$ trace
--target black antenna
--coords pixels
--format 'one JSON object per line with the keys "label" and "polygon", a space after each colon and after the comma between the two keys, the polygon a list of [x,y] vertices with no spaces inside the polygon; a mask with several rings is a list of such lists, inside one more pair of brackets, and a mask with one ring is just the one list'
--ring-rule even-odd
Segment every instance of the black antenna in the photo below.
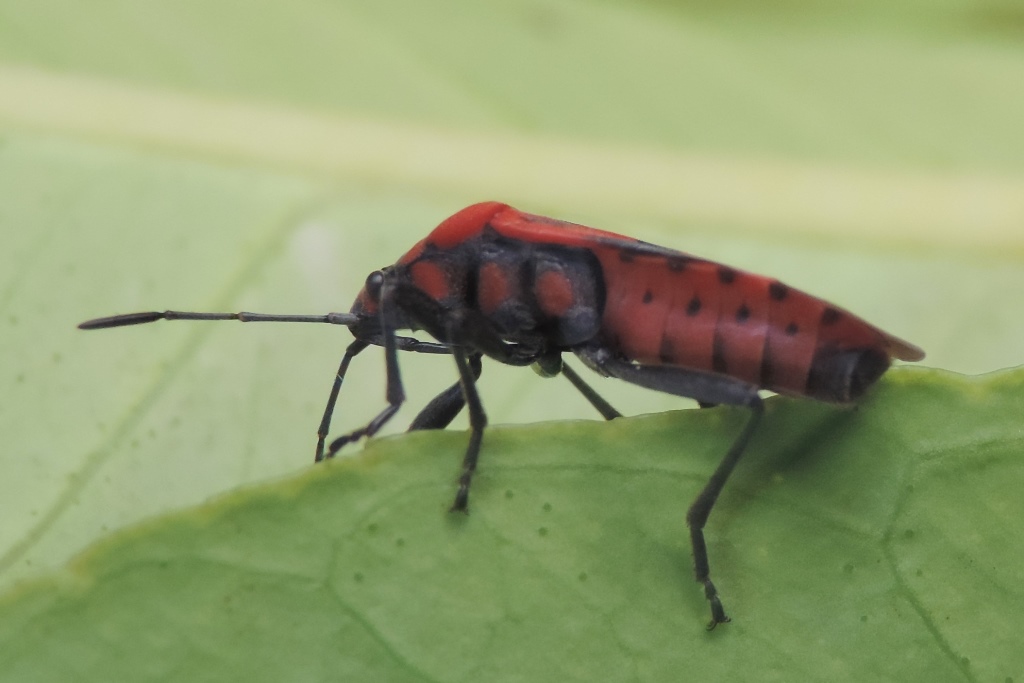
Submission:
{"label": "black antenna", "polygon": [[[382,346],[389,352],[388,369],[390,407],[367,427],[335,441],[338,445],[370,435],[394,413],[401,401],[394,401],[393,377],[397,377],[397,363],[393,353],[400,351],[433,354],[451,354],[452,350],[444,344],[395,335],[393,328],[385,338],[380,331],[351,329],[357,338],[349,346],[337,372],[318,432],[315,460],[320,462],[325,456],[325,441],[336,402],[345,374],[352,358],[369,345]],[[172,311],[168,310],[131,313],[92,319],[78,324],[79,329],[92,330],[144,324],[161,320],[236,320],[242,322],[279,322],[324,323],[336,325],[352,326],[367,318],[355,314],[334,312],[321,315],[269,314],[245,312],[231,313],[211,313]],[[435,413],[443,417],[449,413],[460,399],[461,394],[454,394],[457,384],[441,395],[448,400],[439,410],[433,401],[428,407],[427,420],[439,420]],[[327,457],[332,457],[339,446],[332,445]],[[459,411],[455,410],[442,427]]]}
{"label": "black antenna", "polygon": [[228,313],[211,313],[170,311],[156,311],[125,314],[93,319],[79,324],[77,328],[85,330],[110,328],[148,323],[160,320],[235,320],[242,322],[284,322],[323,323],[348,326],[358,322],[359,316],[352,314],[335,312],[322,315],[265,314],[248,312]]}
{"label": "black antenna", "polygon": [[[173,311],[169,310],[132,313],[92,319],[79,324],[77,328],[85,330],[101,329],[143,324],[163,320],[196,320],[205,321],[236,320],[242,322],[275,322],[320,323],[348,326],[355,324],[364,318],[354,314],[333,312],[321,315],[267,314],[247,312],[229,313],[212,313]],[[416,339],[412,337],[395,336],[396,346],[398,351],[434,354],[451,354],[450,349],[444,344]],[[377,346],[384,346],[384,340],[379,333],[371,333],[358,337],[365,343]]]}

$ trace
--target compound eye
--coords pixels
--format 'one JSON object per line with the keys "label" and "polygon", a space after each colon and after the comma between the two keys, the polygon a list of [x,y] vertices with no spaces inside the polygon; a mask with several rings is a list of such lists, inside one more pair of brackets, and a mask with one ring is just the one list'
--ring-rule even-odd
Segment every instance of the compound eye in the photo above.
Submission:
{"label": "compound eye", "polygon": [[382,287],[384,280],[384,274],[380,271],[373,271],[367,278],[365,282],[365,288],[368,295],[374,300],[378,300],[380,297]]}

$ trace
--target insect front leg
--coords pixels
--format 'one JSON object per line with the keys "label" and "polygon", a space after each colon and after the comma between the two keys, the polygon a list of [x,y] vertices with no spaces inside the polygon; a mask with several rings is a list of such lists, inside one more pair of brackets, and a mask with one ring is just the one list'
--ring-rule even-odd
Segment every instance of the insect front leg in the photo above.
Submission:
{"label": "insect front leg", "polygon": [[750,418],[688,510],[686,520],[690,532],[696,580],[703,585],[712,615],[708,630],[728,621],[717,590],[711,579],[707,550],[703,530],[717,499],[730,475],[746,448],[763,414],[764,406],[755,386],[724,375],[687,369],[675,366],[642,366],[620,359],[602,348],[586,348],[576,352],[584,361],[598,372],[644,387],[708,403],[734,405],[749,408],[752,412]]}
{"label": "insect front leg", "polygon": [[[329,397],[318,431],[318,438],[314,461],[318,462],[328,457],[332,457],[340,447],[325,457],[325,439],[329,432],[331,421],[342,384],[352,359],[370,344],[385,345],[384,339],[376,337],[369,337],[365,339],[358,339],[351,344],[346,351],[335,377]],[[395,336],[396,350],[425,354],[451,354],[447,346],[433,342],[426,342],[410,337]],[[458,385],[454,385],[455,391],[458,392]]]}
{"label": "insect front leg", "polygon": [[[330,428],[330,424],[342,384],[352,359],[368,346],[367,342],[357,339],[347,348],[333,382],[326,407],[318,429],[318,437],[315,454],[315,462],[321,462],[325,457],[325,440]],[[332,457],[337,449],[333,449],[327,457]]]}
{"label": "insect front leg", "polygon": [[[379,307],[379,318],[384,348],[386,372],[386,398],[388,405],[372,420],[364,427],[337,438],[330,445],[324,457],[331,458],[345,445],[363,438],[371,437],[390,420],[404,402],[406,398],[400,375],[397,353],[398,342],[388,312],[393,303],[391,288],[385,284],[382,290]],[[332,393],[325,419],[329,423],[328,413],[333,410],[333,403],[337,393],[332,387]],[[335,381],[335,388],[340,388],[341,376],[341,371]],[[358,340],[348,347],[350,351],[361,341]],[[346,367],[344,358],[340,370]],[[358,353],[363,348],[359,348],[350,355]],[[348,351],[345,359],[349,359]]]}

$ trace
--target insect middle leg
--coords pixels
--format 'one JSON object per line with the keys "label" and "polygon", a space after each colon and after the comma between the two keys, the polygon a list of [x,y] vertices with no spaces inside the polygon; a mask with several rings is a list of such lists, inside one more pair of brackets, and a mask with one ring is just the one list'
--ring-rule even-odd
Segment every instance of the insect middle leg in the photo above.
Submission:
{"label": "insect middle leg", "polygon": [[464,408],[468,408],[471,432],[459,479],[459,487],[451,510],[467,512],[469,491],[478,460],[483,434],[488,423],[475,383],[481,372],[480,358],[486,355],[508,365],[523,366],[536,362],[541,353],[540,344],[508,343],[490,321],[479,312],[469,308],[445,309],[418,289],[400,282],[395,285],[394,296],[400,308],[414,317],[415,323],[447,346],[455,361],[459,374],[460,399],[453,386],[438,396],[414,419],[412,427],[416,429],[444,427]]}
{"label": "insect middle leg", "polygon": [[[452,387],[429,404],[414,421],[413,428],[432,428],[432,426],[420,426],[422,421],[433,425],[434,411],[439,416],[443,414],[447,419],[440,427],[447,425],[461,409],[464,401],[468,406],[471,429],[471,439],[464,458],[463,469],[459,479],[459,489],[451,510],[466,512],[470,484],[477,465],[482,437],[487,421],[475,384],[480,375],[480,353],[466,355],[459,347],[453,347],[452,351],[459,369],[462,400],[456,403],[450,395],[456,387]],[[552,368],[552,374],[562,373],[608,421],[622,415],[618,412],[569,367],[563,364],[559,354],[553,354],[537,360],[543,368]],[[505,357],[506,363],[513,359]]]}
{"label": "insect middle leg", "polygon": [[[407,431],[442,429],[449,425],[465,406],[465,402],[461,380],[449,387],[429,402],[414,419]],[[468,360],[474,376],[474,381],[479,380],[482,370],[481,355],[478,353],[469,355]]]}
{"label": "insect middle leg", "polygon": [[[385,346],[385,352],[387,343],[383,338],[371,337],[364,339],[357,339],[349,345],[336,373],[326,407],[320,423],[315,458],[316,462],[333,457],[341,447],[364,436],[371,436],[397,409],[392,410],[390,405],[385,411],[389,415],[375,427],[369,426],[364,430],[360,430],[336,439],[326,453],[324,446],[342,384],[352,359],[371,344]],[[450,354],[450,350],[447,346],[432,342],[426,342],[410,337],[393,336],[396,351],[401,351],[430,354]],[[396,353],[396,366],[394,372],[388,369],[389,395],[393,392],[393,377],[398,378]]]}
{"label": "insect middle leg", "polygon": [[[476,376],[464,349],[454,346],[452,350],[460,376],[459,381],[464,399],[468,409],[471,432],[459,479],[459,487],[450,511],[467,512],[469,491],[473,475],[477,465],[484,430],[487,424],[487,419],[475,384]],[[475,355],[479,364],[479,354]]]}
{"label": "insect middle leg", "polygon": [[690,532],[696,580],[702,585],[713,616],[707,630],[728,621],[716,587],[711,580],[707,549],[703,531],[715,503],[727,480],[746,448],[763,414],[764,406],[755,386],[728,376],[673,366],[648,366],[638,365],[615,357],[605,350],[597,348],[577,351],[579,356],[600,373],[655,390],[697,400],[704,403],[735,405],[749,408],[752,412],[750,418],[688,510],[686,520]]}

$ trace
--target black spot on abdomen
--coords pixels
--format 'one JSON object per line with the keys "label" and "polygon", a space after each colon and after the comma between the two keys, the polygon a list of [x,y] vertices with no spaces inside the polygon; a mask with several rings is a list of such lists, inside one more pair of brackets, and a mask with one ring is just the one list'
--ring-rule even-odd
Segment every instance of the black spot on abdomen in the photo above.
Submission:
{"label": "black spot on abdomen", "polygon": [[789,287],[778,281],[773,281],[769,286],[769,294],[771,299],[777,301],[782,301],[786,299],[789,292]]}

